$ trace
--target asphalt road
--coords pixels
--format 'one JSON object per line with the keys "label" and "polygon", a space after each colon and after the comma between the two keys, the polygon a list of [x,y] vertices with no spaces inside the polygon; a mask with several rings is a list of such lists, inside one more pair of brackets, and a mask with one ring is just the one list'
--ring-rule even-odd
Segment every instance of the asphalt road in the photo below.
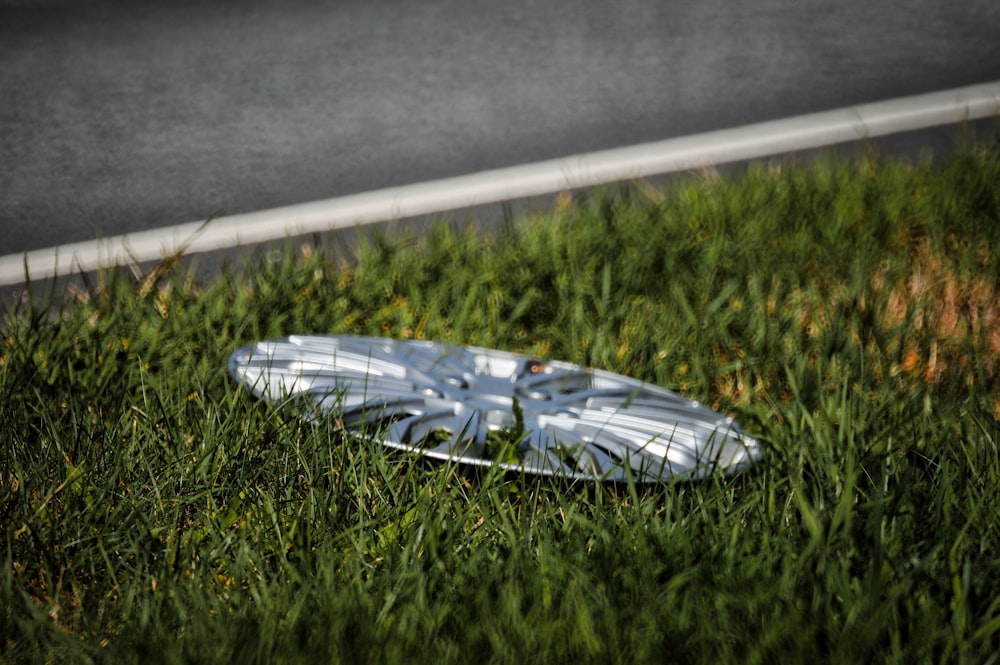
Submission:
{"label": "asphalt road", "polygon": [[883,2],[848,0],[669,1],[389,0],[328,1],[320,0],[0,0],[0,255],[206,218],[216,212],[238,213],[330,197],[1000,79],[1000,4],[994,0]]}

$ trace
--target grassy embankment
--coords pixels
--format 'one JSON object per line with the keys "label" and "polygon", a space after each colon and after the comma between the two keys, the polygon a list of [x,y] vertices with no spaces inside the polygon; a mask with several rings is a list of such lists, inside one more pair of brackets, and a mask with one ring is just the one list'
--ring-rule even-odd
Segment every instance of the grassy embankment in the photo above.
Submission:
{"label": "grassy embankment", "polygon": [[[854,163],[824,161],[804,169],[755,169],[731,181],[708,177],[662,189],[604,193],[561,206],[488,239],[439,228],[418,242],[374,241],[352,266],[331,261],[323,251],[292,251],[199,285],[182,266],[155,270],[137,280],[109,274],[64,297],[42,294],[8,312],[0,358],[0,519],[0,660],[300,661],[465,662],[481,652],[498,662],[609,661],[642,662],[986,661],[1000,650],[1000,401],[1000,153],[976,147],[934,163],[910,165],[873,157]],[[226,358],[239,344],[293,332],[359,333],[433,339],[507,349],[597,366],[670,387],[733,414],[766,444],[766,461],[748,474],[696,483],[617,487],[502,476],[421,463],[252,401],[225,376]]]}

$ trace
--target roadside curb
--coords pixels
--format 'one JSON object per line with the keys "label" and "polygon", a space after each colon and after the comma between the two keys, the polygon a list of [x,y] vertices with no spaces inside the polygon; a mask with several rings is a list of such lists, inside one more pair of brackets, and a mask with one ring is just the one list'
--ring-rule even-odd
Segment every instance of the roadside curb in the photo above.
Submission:
{"label": "roadside curb", "polygon": [[631,146],[590,153],[289,206],[37,250],[0,257],[0,286],[24,283],[26,271],[35,280],[119,265],[156,260],[175,253],[195,254],[396,219],[421,216],[523,198],[794,152],[1000,115],[1000,81],[896,99]]}

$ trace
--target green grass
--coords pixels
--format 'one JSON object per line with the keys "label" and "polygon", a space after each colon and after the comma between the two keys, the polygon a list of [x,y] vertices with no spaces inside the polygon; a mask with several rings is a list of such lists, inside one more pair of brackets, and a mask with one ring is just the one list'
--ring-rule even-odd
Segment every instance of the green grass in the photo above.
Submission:
{"label": "green grass", "polygon": [[[253,256],[210,283],[199,283],[184,262],[166,264],[139,278],[111,271],[68,293],[38,293],[8,310],[0,358],[0,660],[7,662],[466,662],[482,653],[490,662],[991,662],[1000,650],[1000,293],[1000,152],[976,145],[939,160],[910,164],[873,156],[853,162],[823,159],[801,170],[757,167],[731,180],[705,176],[660,189],[638,186],[593,193],[486,236],[439,224],[417,241],[380,234],[346,262],[331,248],[288,246],[280,257]],[[734,415],[766,445],[766,460],[748,473],[695,483],[619,486],[520,477],[432,464],[255,402],[225,375],[226,359],[236,347],[261,338],[298,332],[374,334],[481,345],[597,366],[675,389]]]}

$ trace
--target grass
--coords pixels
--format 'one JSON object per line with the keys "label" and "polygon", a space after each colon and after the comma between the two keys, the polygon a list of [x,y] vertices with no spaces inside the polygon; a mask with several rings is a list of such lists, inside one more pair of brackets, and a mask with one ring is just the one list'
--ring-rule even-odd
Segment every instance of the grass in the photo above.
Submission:
{"label": "grass", "polygon": [[[66,293],[36,293],[8,309],[0,358],[0,526],[0,660],[7,662],[92,661],[217,662],[467,662],[474,653],[491,662],[994,662],[1000,652],[1000,422],[1000,151],[977,144],[940,160],[906,163],[874,155],[852,162],[824,159],[800,169],[759,166],[729,180],[708,175],[659,190],[642,185],[598,191],[489,235],[437,225],[418,241],[378,234],[348,262],[332,248],[287,246],[280,256],[256,256],[205,284],[181,261],[141,275],[109,271]],[[730,413],[766,445],[766,461],[748,473],[701,482],[622,486],[565,482],[432,464],[253,401],[225,375],[226,359],[240,344],[297,331],[373,334],[488,346],[597,366],[666,386]]]}

